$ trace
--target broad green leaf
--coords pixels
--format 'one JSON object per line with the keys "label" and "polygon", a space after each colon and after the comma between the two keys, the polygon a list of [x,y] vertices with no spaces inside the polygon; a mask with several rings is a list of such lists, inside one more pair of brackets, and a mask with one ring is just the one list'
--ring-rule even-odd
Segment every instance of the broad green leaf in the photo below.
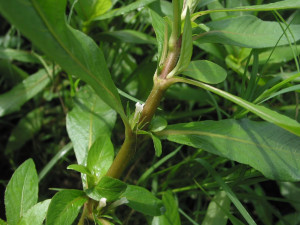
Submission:
{"label": "broad green leaf", "polygon": [[32,98],[41,91],[49,84],[50,80],[50,78],[46,71],[47,70],[42,69],[30,76],[17,85],[9,91],[5,93],[0,95],[0,116],[3,116],[19,110],[24,103],[25,103]]}
{"label": "broad green leaf", "polygon": [[144,33],[138,31],[132,30],[128,30],[124,29],[124,30],[117,31],[103,32],[96,36],[99,38],[99,39],[111,42],[114,41],[118,41],[135,44],[156,44],[156,42],[154,38]]}
{"label": "broad green leaf", "polygon": [[0,219],[0,225],[7,225],[7,224],[4,220]]}
{"label": "broad green leaf", "polygon": [[153,118],[150,124],[149,129],[152,132],[157,132],[162,130],[166,128],[167,126],[167,120],[160,116],[157,116]]}
{"label": "broad green leaf", "polygon": [[93,199],[98,201],[102,198],[106,198],[108,202],[117,200],[123,193],[126,189],[127,185],[123,182],[117,179],[105,176],[99,182],[94,188],[86,190],[87,195]]}
{"label": "broad green leaf", "polygon": [[0,11],[5,18],[16,27],[39,48],[48,56],[55,61],[70,74],[75,75],[93,87],[93,88],[100,98],[117,111],[121,116],[125,124],[127,120],[116,88],[112,80],[109,72],[102,52],[92,39],[79,31],[72,28],[66,24],[65,15],[67,0],[33,0],[29,1],[17,0],[5,1],[7,0],[0,0]]}
{"label": "broad green leaf", "polygon": [[38,59],[31,53],[27,51],[13,49],[7,48],[0,48],[0,59],[5,59],[10,61],[14,60],[22,62],[31,63],[40,63]]}
{"label": "broad green leaf", "polygon": [[109,11],[102,15],[97,17],[93,18],[93,20],[101,20],[111,18],[118,16],[123,15],[131,11],[135,10],[139,8],[141,8],[155,1],[156,0],[139,0],[120,8]]}
{"label": "broad green leaf", "polygon": [[72,164],[68,166],[67,169],[69,169],[82,173],[82,174],[91,175],[91,174],[90,170],[86,167],[82,165],[74,164]]}
{"label": "broad green leaf", "polygon": [[46,219],[46,225],[71,225],[76,218],[80,210],[83,205],[88,199],[84,192],[80,190],[73,190],[69,189],[71,190],[63,190],[54,195],[49,206]]}
{"label": "broad green leaf", "polygon": [[76,157],[78,162],[78,164],[85,165],[89,149],[98,137],[104,134],[110,136],[113,127],[116,120],[116,113],[98,97],[92,89],[86,86],[78,92],[74,101],[75,105],[72,111],[68,113],[67,118],[67,128],[68,134],[73,143]]}
{"label": "broad green leaf", "polygon": [[[206,24],[210,29],[210,31],[205,33],[199,34],[199,38],[197,41],[199,44],[204,43],[219,43],[244,47],[251,48],[264,48],[277,46],[286,45],[289,43],[285,35],[283,35],[283,30],[278,22],[263,21],[253,16],[241,16],[239,17],[231,18],[218,21],[210,22]],[[291,42],[293,42],[293,37],[294,37],[296,41],[300,39],[300,25],[291,24],[286,32],[286,34]],[[285,29],[287,25],[282,24],[283,28]],[[294,36],[292,36],[289,30],[291,30]]]}
{"label": "broad green leaf", "polygon": [[202,82],[211,84],[215,84],[223,82],[226,78],[227,76],[227,72],[223,68],[216,64],[212,62],[205,60],[196,60],[198,61],[194,61],[190,62],[189,66],[182,72],[182,74]]}
{"label": "broad green leaf", "polygon": [[94,143],[90,149],[88,153],[87,162],[87,168],[91,173],[91,179],[88,178],[89,188],[91,184],[94,185],[98,184],[98,183],[102,177],[106,174],[112,163],[114,158],[114,148],[109,136],[104,134],[98,138]]}
{"label": "broad green leaf", "polygon": [[207,209],[204,220],[202,221],[202,225],[210,225],[214,224],[221,225],[226,225],[227,223],[228,218],[224,212],[224,210],[229,211],[231,200],[227,197],[226,192],[222,191],[218,191],[220,192],[217,192],[209,204],[208,208]]}
{"label": "broad green leaf", "polygon": [[23,216],[19,222],[18,225],[42,225],[47,213],[48,207],[51,201],[50,199],[49,199],[42,202],[38,203],[29,209]]}
{"label": "broad green leaf", "polygon": [[29,77],[29,74],[28,74],[24,71],[18,67],[14,65],[14,64],[7,60],[0,60],[0,69],[1,75],[5,80],[5,81],[8,85],[13,86],[18,84],[28,77]]}
{"label": "broad green leaf", "polygon": [[190,62],[192,55],[193,49],[192,30],[189,10],[187,10],[182,37],[181,50],[179,59],[175,68],[169,73],[168,77],[171,77],[182,72],[183,71],[187,68]]}
{"label": "broad green leaf", "polygon": [[146,189],[138,186],[132,185],[128,185],[126,190],[122,195],[122,197],[126,197],[129,202],[127,205],[137,211],[147,215],[154,216],[158,216],[163,214],[165,210],[162,201],[154,196],[153,194]]}
{"label": "broad green leaf", "polygon": [[11,133],[9,138],[5,149],[5,153],[6,155],[11,154],[15,151],[21,148],[26,142],[34,137],[34,136],[41,128],[43,120],[43,113],[41,108],[38,108],[30,112],[22,118],[14,128]]}
{"label": "broad green leaf", "polygon": [[193,13],[193,18],[207,14],[211,13],[222,12],[231,12],[254,11],[272,11],[276,10],[293,9],[300,8],[300,4],[299,0],[285,0],[283,1],[279,1],[274,3],[258,5],[246,6],[237,7],[233,8],[213,9],[208,10],[204,11],[200,11],[194,14]]}
{"label": "broad green leaf", "polygon": [[[74,7],[77,13],[84,21],[88,21],[93,19],[94,18],[103,14],[111,8],[112,4],[111,0],[77,0],[79,1],[75,3],[75,7]],[[74,3],[74,0],[71,2]]]}
{"label": "broad green leaf", "polygon": [[285,129],[299,136],[300,136],[300,125],[297,121],[278,113],[277,112],[262,106],[256,105],[243,99],[226,92],[211,86],[203,83],[182,78],[177,78],[177,80],[182,82],[191,84],[212,92],[231,101],[244,108],[255,114],[265,120]]}
{"label": "broad green leaf", "polygon": [[181,225],[180,217],[179,215],[178,208],[178,204],[173,195],[171,191],[168,191],[164,193],[162,198],[164,206],[165,206],[166,212],[162,215],[158,217],[154,217],[152,223],[152,225]]}
{"label": "broad green leaf", "polygon": [[209,121],[186,123],[170,125],[163,131],[156,133],[156,135],[163,136],[170,141],[195,147],[241,163],[249,165],[263,173],[267,177],[271,179],[286,181],[300,181],[300,151],[299,147],[300,143],[300,138],[297,136],[288,132],[281,128],[267,122],[256,122],[245,119],[239,120],[230,119],[219,121]]}
{"label": "broad green leaf", "polygon": [[24,216],[27,211],[33,206],[37,203],[38,195],[38,178],[34,163],[32,159],[28,159],[21,165],[17,169],[14,173],[7,186],[5,192],[5,205],[7,221],[9,225],[16,225],[22,216]]}
{"label": "broad green leaf", "polygon": [[203,159],[198,158],[194,160],[199,163],[208,170],[208,171],[216,181],[222,188],[226,193],[226,194],[228,197],[236,207],[241,214],[247,222],[250,225],[256,225],[255,221],[253,219],[249,214],[248,212],[241,203],[235,194],[228,185],[224,182],[222,178],[214,169],[210,164]]}

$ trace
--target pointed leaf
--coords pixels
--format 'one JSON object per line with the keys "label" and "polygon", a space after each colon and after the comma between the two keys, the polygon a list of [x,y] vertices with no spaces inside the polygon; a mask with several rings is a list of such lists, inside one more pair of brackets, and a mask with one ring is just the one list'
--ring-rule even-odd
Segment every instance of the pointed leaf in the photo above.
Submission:
{"label": "pointed leaf", "polygon": [[11,133],[6,146],[5,150],[5,154],[13,154],[13,152],[19,149],[28,141],[33,138],[36,133],[41,129],[43,120],[43,113],[41,109],[37,108],[30,112],[22,118],[14,128]]}
{"label": "pointed leaf", "polygon": [[162,145],[160,139],[156,136],[154,134],[150,133],[151,135],[151,137],[153,141],[155,151],[155,155],[158,157],[160,157],[162,153]]}
{"label": "pointed leaf", "polygon": [[0,10],[3,16],[15,26],[28,38],[48,56],[55,61],[70,74],[77,76],[93,87],[99,97],[119,113],[124,121],[127,121],[117,90],[112,80],[109,72],[102,52],[92,39],[79,31],[72,28],[66,24],[65,15],[67,0],[33,0],[29,1],[17,0],[5,1],[7,0],[0,0]]}
{"label": "pointed leaf", "polygon": [[38,178],[34,163],[32,159],[28,159],[21,165],[18,168],[14,173],[8,184],[6,188],[5,195],[5,203],[6,215],[8,224],[12,225],[16,225],[21,217],[34,205],[37,203],[38,195]]}
{"label": "pointed leaf", "polygon": [[179,78],[176,80],[183,82],[191,84],[212,92],[231,101],[244,108],[255,114],[265,120],[285,129],[299,136],[300,136],[300,125],[297,121],[290,118],[284,115],[277,113],[277,112],[262,106],[256,105],[241,98],[211,86],[203,83],[183,78]]}
{"label": "pointed leaf", "polygon": [[42,225],[47,213],[48,207],[51,201],[50,199],[49,199],[42,202],[38,203],[29,209],[21,219],[18,225]]}
{"label": "pointed leaf", "polygon": [[212,84],[216,84],[222,82],[226,79],[227,75],[227,72],[223,68],[216,64],[212,62],[205,60],[199,60],[195,61],[191,61],[187,69],[182,72],[182,74],[202,82]]}
{"label": "pointed leaf", "polygon": [[231,120],[197,122],[177,124],[168,126],[166,130],[157,133],[157,135],[162,135],[169,140],[177,143],[191,146],[196,148],[200,148],[223,157],[249,165],[263,173],[268,178],[277,180],[296,181],[300,181],[300,168],[299,170],[300,151],[299,147],[300,141],[299,137],[267,122],[256,122],[245,119],[239,121],[230,119]]}
{"label": "pointed leaf", "polygon": [[126,197],[129,202],[127,205],[135,210],[147,215],[153,216],[157,216],[162,215],[165,210],[162,201],[157,198],[150,192],[146,189],[138,186],[132,185],[128,185],[126,191],[123,193],[122,197]]}
{"label": "pointed leaf", "polygon": [[0,59],[6,59],[10,61],[14,60],[22,62],[31,63],[40,63],[40,61],[31,53],[27,51],[13,49],[7,48],[0,48]]}
{"label": "pointed leaf", "polygon": [[77,190],[73,190],[69,189],[71,190],[63,190],[57,193],[52,199],[48,209],[46,221],[46,225],[71,225],[76,218],[80,210],[83,205],[88,199],[83,191]]}
{"label": "pointed leaf", "polygon": [[68,166],[67,169],[69,169],[79,172],[83,174],[90,175],[91,177],[91,173],[88,168],[82,165],[74,164],[72,164]]}
{"label": "pointed leaf", "polygon": [[162,197],[163,203],[166,209],[166,212],[162,215],[158,217],[154,217],[152,223],[152,225],[156,224],[161,225],[181,225],[180,217],[179,215],[178,208],[178,204],[171,191],[170,190],[166,192],[165,192]]}
{"label": "pointed leaf", "polygon": [[[253,48],[264,48],[278,46],[282,45],[286,45],[289,43],[279,23],[277,22],[263,21],[254,16],[246,15],[248,16],[243,16],[232,18],[211,22],[206,24],[210,29],[210,31],[199,35],[199,39],[197,41],[199,44],[204,43],[219,43],[244,47]],[[292,43],[295,37],[295,41],[300,40],[300,25],[291,24],[286,32],[286,34]],[[285,29],[287,25],[282,24],[283,28]],[[293,35],[289,32],[290,29],[292,31]]]}
{"label": "pointed leaf", "polygon": [[114,148],[110,139],[109,136],[105,135],[99,137],[92,146],[88,153],[87,164],[87,168],[91,173],[92,178],[88,179],[89,184],[94,184],[92,185],[98,184],[98,183],[102,177],[106,174],[112,163],[114,158]]}
{"label": "pointed leaf", "polygon": [[122,194],[126,189],[127,185],[123,182],[117,179],[105,176],[100,181],[94,188],[86,190],[87,195],[93,199],[99,201],[100,201],[101,198],[106,198],[108,202],[117,200]]}
{"label": "pointed leaf", "polygon": [[77,160],[78,164],[85,165],[87,159],[88,151],[92,145],[98,137],[104,134],[110,135],[116,119],[116,113],[98,97],[92,89],[88,87],[83,87],[77,94],[75,100],[75,105],[72,111],[68,113],[67,118],[67,128],[68,134],[74,146],[75,153]]}
{"label": "pointed leaf", "polygon": [[9,91],[5,93],[0,95],[0,116],[3,116],[19,110],[24,103],[25,103],[41,91],[49,84],[50,80],[49,76],[46,71],[47,70],[41,69],[36,73],[30,76],[17,85]]}
{"label": "pointed leaf", "polygon": [[168,76],[171,77],[176,74],[178,74],[185,70],[188,66],[190,62],[192,55],[193,49],[192,30],[189,10],[187,10],[182,37],[181,50],[179,59],[176,66],[170,73]]}

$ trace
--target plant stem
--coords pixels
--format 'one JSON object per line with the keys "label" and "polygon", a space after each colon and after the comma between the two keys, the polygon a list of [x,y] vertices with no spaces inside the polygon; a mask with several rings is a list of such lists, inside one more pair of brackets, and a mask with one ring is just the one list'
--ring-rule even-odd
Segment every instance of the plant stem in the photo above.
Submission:
{"label": "plant stem", "polygon": [[125,135],[125,139],[123,144],[119,151],[110,168],[108,172],[107,171],[107,176],[108,176],[119,179],[126,167],[129,162],[134,154],[135,150],[136,141],[136,137],[132,130],[128,128],[126,128]]}

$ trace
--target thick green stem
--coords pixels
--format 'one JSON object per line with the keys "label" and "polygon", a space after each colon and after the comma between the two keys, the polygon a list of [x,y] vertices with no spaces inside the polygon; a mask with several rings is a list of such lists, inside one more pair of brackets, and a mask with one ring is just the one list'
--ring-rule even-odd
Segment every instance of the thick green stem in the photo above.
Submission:
{"label": "thick green stem", "polygon": [[108,172],[107,171],[107,176],[108,176],[119,179],[120,177],[127,166],[127,165],[131,159],[134,154],[135,150],[136,142],[136,137],[134,133],[129,129],[126,129],[125,135],[125,139],[123,144],[117,155],[112,164]]}

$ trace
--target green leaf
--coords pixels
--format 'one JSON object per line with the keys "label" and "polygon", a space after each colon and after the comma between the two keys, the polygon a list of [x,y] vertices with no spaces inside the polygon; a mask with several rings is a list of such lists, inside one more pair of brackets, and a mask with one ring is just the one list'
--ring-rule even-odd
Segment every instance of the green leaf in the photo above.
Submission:
{"label": "green leaf", "polygon": [[152,25],[156,35],[157,44],[158,48],[158,62],[160,61],[163,49],[165,32],[165,22],[163,18],[156,12],[153,10],[149,8],[149,12],[152,20]]}
{"label": "green leaf", "polygon": [[[88,21],[93,19],[94,18],[103,14],[111,8],[112,4],[111,0],[78,0],[74,7],[77,13],[84,21]],[[71,2],[74,3],[74,2],[75,1]]]}
{"label": "green leaf", "polygon": [[51,201],[50,199],[49,199],[42,202],[38,203],[29,209],[24,215],[19,222],[18,225],[42,225],[47,213],[48,207]]}
{"label": "green leaf", "polygon": [[187,68],[191,60],[193,49],[192,29],[191,25],[190,14],[189,10],[187,10],[183,31],[182,37],[181,48],[180,56],[176,66],[169,74],[168,77],[171,77],[182,72],[183,71]]}
{"label": "green leaf", "polygon": [[103,32],[101,33],[96,37],[102,40],[109,41],[107,42],[119,41],[123,43],[142,44],[156,44],[156,42],[154,38],[144,33],[138,31],[132,30],[128,30],[124,29],[124,30],[117,31]]}
{"label": "green leaf", "polygon": [[212,62],[205,60],[199,60],[195,61],[191,61],[187,69],[182,72],[182,74],[202,82],[211,84],[215,84],[223,82],[226,78],[227,76],[227,72],[223,68],[216,64]]}
{"label": "green leaf", "polygon": [[38,178],[34,163],[32,159],[28,159],[21,165],[17,169],[14,173],[8,184],[6,188],[5,195],[5,205],[7,221],[9,225],[16,225],[21,217],[34,205],[37,203],[38,195]]}
{"label": "green leaf", "polygon": [[157,116],[153,118],[150,124],[149,129],[152,132],[157,132],[162,130],[166,128],[167,126],[167,120],[160,116]]}
{"label": "green leaf", "polygon": [[90,170],[86,167],[82,165],[74,164],[72,164],[68,166],[67,169],[69,169],[79,172],[83,174],[90,175],[91,177],[91,173]]}
{"label": "green leaf", "polygon": [[239,121],[231,119],[219,121],[209,121],[186,123],[173,125],[169,125],[166,130],[157,133],[157,135],[166,137],[170,141],[195,147],[241,163],[249,165],[263,173],[267,177],[271,179],[287,181],[300,181],[299,161],[300,157],[300,138],[297,136],[267,122],[256,122],[245,119]]}
{"label": "green leaf", "polygon": [[0,48],[0,59],[5,59],[10,61],[14,60],[22,62],[31,63],[40,63],[40,61],[31,53],[27,51],[13,49],[7,48]]}
{"label": "green leaf", "polygon": [[123,194],[122,197],[126,197],[129,202],[127,205],[137,211],[147,215],[154,216],[158,216],[163,214],[165,210],[162,201],[154,196],[153,194],[146,189],[138,186],[132,185],[128,185],[126,190]]}
{"label": "green leaf", "polygon": [[117,179],[105,176],[100,181],[95,187],[91,189],[87,189],[86,192],[88,196],[95,200],[100,201],[101,198],[106,198],[108,202],[117,200],[123,193],[126,189],[127,185],[123,182]]}
{"label": "green leaf", "polygon": [[[263,21],[253,16],[243,16],[232,18],[211,22],[206,24],[210,29],[210,31],[205,33],[199,34],[199,38],[197,41],[199,44],[204,43],[218,43],[238,46],[252,48],[264,48],[277,46],[290,44],[289,43],[285,35],[282,36],[283,32],[282,28],[278,22]],[[288,31],[286,31],[286,34],[291,41],[295,40],[296,41],[300,39],[300,25],[293,24],[288,27],[292,31],[293,35]],[[286,28],[286,25],[282,24],[283,28]],[[278,42],[279,38],[281,40]]]}
{"label": "green leaf", "polygon": [[90,180],[88,176],[88,179],[89,187],[92,187],[89,185],[96,185],[105,174],[106,174],[112,163],[114,158],[114,148],[109,136],[105,135],[99,137],[94,143],[88,153],[87,164],[87,168],[91,173],[92,179]]}
{"label": "green leaf", "polygon": [[0,95],[0,116],[3,116],[19,110],[24,103],[25,103],[32,98],[41,91],[49,84],[50,80],[49,76],[46,71],[47,70],[42,69],[30,76],[17,85],[9,91],[5,93]]}
{"label": "green leaf", "polygon": [[155,155],[158,157],[160,157],[162,153],[162,145],[160,139],[156,136],[154,134],[150,133],[151,134],[151,138],[152,138],[155,150]]}
{"label": "green leaf", "polygon": [[26,142],[34,137],[34,136],[41,128],[43,120],[43,114],[42,109],[38,108],[30,112],[22,118],[14,128],[11,133],[9,138],[5,149],[5,153],[6,155],[13,154],[13,152],[21,148]]}
{"label": "green leaf", "polygon": [[18,0],[14,0],[8,1],[4,0],[0,0],[0,10],[3,16],[11,23],[15,26],[28,38],[49,57],[54,60],[64,69],[70,74],[75,75],[93,87],[93,88],[100,98],[113,108],[120,114],[125,124],[127,120],[116,88],[112,80],[109,72],[102,52],[92,39],[79,31],[72,28],[66,24],[65,15],[67,0],[45,0],[41,1],[35,0],[28,1]]}
{"label": "green leaf", "polygon": [[7,224],[4,220],[0,219],[0,225],[7,225]]}
{"label": "green leaf", "polygon": [[[298,213],[300,210],[300,204],[299,200],[297,200],[300,195],[300,188],[295,184],[297,183],[285,182],[280,182],[279,184],[280,188],[280,192],[283,197],[285,197],[285,199],[289,200],[291,205],[295,208]],[[296,203],[295,201],[296,199]]]}
{"label": "green leaf", "polygon": [[208,225],[215,224],[222,225],[226,225],[227,223],[228,218],[224,212],[224,210],[229,211],[231,202],[229,198],[227,197],[226,192],[222,191],[218,191],[210,202],[206,212],[204,220],[202,221],[202,225]]}
{"label": "green leaf", "polygon": [[100,16],[93,18],[93,20],[101,20],[111,18],[118,16],[123,15],[127,13],[136,9],[141,8],[155,1],[156,0],[139,0],[123,7],[119,8],[109,11],[106,13]]}
{"label": "green leaf", "polygon": [[277,112],[262,106],[256,105],[236,96],[211,86],[203,83],[182,78],[177,78],[177,80],[182,82],[191,84],[212,92],[231,101],[244,108],[255,114],[265,120],[285,129],[299,136],[300,136],[300,125],[297,121],[278,113]]}
{"label": "green leaf", "polygon": [[97,138],[104,134],[110,136],[111,132],[116,120],[116,113],[98,97],[92,89],[86,86],[78,92],[74,101],[75,105],[72,111],[68,113],[67,118],[67,128],[68,134],[73,143],[76,157],[78,164],[85,165],[87,159],[88,151]]}
{"label": "green leaf", "polygon": [[247,222],[250,225],[256,225],[255,221],[253,219],[249,214],[248,212],[241,203],[235,194],[231,189],[223,180],[221,176],[216,172],[212,166],[207,163],[204,159],[203,159],[198,158],[194,160],[199,163],[208,170],[213,177],[226,193],[228,197],[233,203],[236,207]]}
{"label": "green leaf", "polygon": [[166,212],[162,215],[158,217],[154,217],[152,223],[152,225],[156,224],[159,225],[181,225],[180,217],[179,215],[178,208],[178,204],[173,195],[171,191],[168,191],[164,193],[162,198],[164,206],[165,206],[166,210]]}
{"label": "green leaf", "polygon": [[73,190],[69,189],[71,190],[63,190],[54,195],[49,206],[46,219],[46,225],[71,225],[76,218],[80,210],[83,205],[88,199],[83,191],[79,190]]}
{"label": "green leaf", "polygon": [[216,9],[208,10],[204,11],[200,11],[194,14],[193,13],[193,18],[207,14],[211,13],[224,12],[233,12],[252,11],[270,11],[288,9],[293,9],[300,8],[300,4],[298,0],[283,0],[285,1],[280,1],[273,3],[268,4],[264,4],[248,6],[244,6],[232,8]]}

